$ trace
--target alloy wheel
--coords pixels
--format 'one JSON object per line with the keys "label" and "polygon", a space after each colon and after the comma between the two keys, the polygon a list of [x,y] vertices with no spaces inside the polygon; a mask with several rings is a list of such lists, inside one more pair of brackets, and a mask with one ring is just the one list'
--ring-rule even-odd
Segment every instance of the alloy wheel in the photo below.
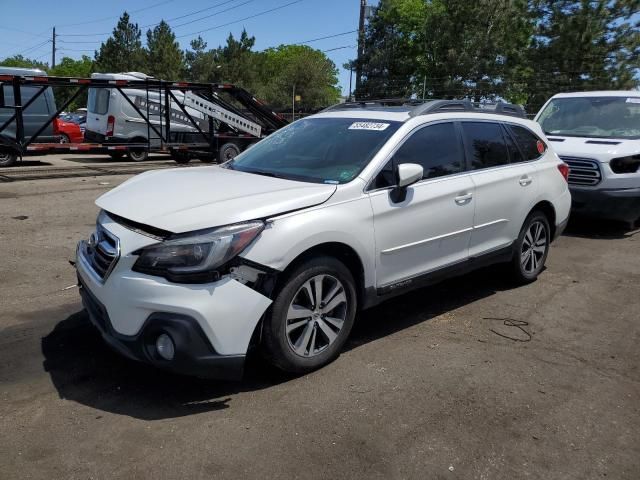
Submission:
{"label": "alloy wheel", "polygon": [[543,222],[537,220],[530,225],[523,239],[520,258],[522,269],[528,274],[533,274],[540,268],[548,247],[546,227]]}
{"label": "alloy wheel", "polygon": [[298,355],[304,357],[312,357],[318,355],[335,342],[342,329],[347,316],[348,309],[346,292],[342,283],[334,276],[323,274],[314,276],[308,280],[298,289],[291,302],[287,313],[286,328],[286,335],[290,348]]}

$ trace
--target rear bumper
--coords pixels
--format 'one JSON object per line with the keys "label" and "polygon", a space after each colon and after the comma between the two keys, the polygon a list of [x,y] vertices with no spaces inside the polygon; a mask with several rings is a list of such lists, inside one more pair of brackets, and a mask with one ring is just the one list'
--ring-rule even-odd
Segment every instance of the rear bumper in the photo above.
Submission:
{"label": "rear bumper", "polygon": [[584,189],[571,189],[571,193],[573,201],[572,206],[572,210],[577,213],[597,217],[630,222],[637,220],[640,216],[640,187],[639,188],[590,190]]}
{"label": "rear bumper", "polygon": [[[88,313],[91,321],[100,332],[106,343],[117,352],[128,358],[181,374],[185,374],[199,377],[226,380],[237,380],[242,379],[245,355],[219,355],[214,349],[196,320],[186,315],[158,312],[150,315],[138,333],[132,336],[119,334],[114,328],[105,307],[87,288],[78,276],[79,287],[82,302]],[[173,341],[175,348],[174,360],[166,361],[158,355],[155,348],[155,342],[158,336],[163,333],[168,334]]]}

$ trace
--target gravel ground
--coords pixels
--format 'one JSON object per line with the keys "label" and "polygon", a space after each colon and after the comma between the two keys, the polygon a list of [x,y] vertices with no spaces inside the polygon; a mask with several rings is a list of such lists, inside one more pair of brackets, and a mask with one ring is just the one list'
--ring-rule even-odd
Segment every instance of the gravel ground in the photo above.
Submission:
{"label": "gravel ground", "polygon": [[[91,233],[97,212],[93,199],[128,178],[123,175],[0,183],[0,478],[106,478],[284,478],[551,479],[640,478],[640,348],[640,233],[602,222],[572,221],[567,233],[553,245],[546,270],[536,283],[515,289],[502,279],[500,268],[490,268],[400,297],[361,314],[345,352],[332,364],[308,376],[288,377],[251,358],[244,382],[222,383],[172,375],[130,362],[109,351],[89,322],[80,304],[71,260],[76,241]],[[505,318],[523,322],[522,328],[504,325]]]}

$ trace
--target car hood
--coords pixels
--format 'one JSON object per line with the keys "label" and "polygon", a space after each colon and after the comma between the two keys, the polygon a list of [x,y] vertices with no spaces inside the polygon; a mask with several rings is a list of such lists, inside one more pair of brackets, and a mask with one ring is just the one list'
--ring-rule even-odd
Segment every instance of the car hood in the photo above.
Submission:
{"label": "car hood", "polygon": [[560,156],[588,158],[598,160],[601,162],[608,162],[614,158],[640,154],[640,140],[630,139],[610,139],[579,137],[570,137],[555,135],[547,135],[548,142],[553,146],[553,150]]}
{"label": "car hood", "polygon": [[254,219],[264,218],[286,212],[317,205],[329,199],[336,189],[335,185],[310,183],[281,179],[226,169],[215,166],[184,168],[146,172],[131,179],[98,198],[96,203],[100,208],[131,221],[175,233],[180,233],[231,224]]}

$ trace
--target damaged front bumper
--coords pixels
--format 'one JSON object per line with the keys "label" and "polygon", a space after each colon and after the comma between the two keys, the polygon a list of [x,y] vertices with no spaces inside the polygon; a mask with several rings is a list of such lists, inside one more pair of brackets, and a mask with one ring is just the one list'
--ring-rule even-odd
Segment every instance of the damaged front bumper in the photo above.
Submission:
{"label": "damaged front bumper", "polygon": [[[115,222],[101,225],[117,238],[122,248],[117,262],[105,280],[100,279],[79,247],[77,251],[76,265],[82,299],[92,321],[109,345],[125,356],[176,372],[207,378],[236,379],[241,377],[245,357],[253,334],[261,318],[271,302],[270,298],[250,286],[239,270],[212,283],[187,285],[172,283],[163,278],[138,273],[130,270],[138,257],[130,253],[155,240],[128,229]],[[171,360],[164,359],[157,351],[156,341],[161,334],[168,334],[176,352]]]}

